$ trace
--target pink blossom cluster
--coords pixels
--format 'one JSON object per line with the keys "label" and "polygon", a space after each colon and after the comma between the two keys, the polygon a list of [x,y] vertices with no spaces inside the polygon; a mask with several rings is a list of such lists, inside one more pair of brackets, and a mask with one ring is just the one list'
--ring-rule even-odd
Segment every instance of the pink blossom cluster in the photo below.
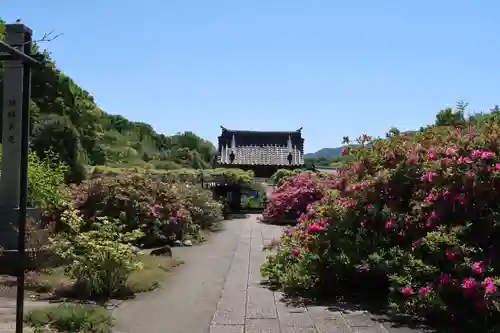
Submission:
{"label": "pink blossom cluster", "polygon": [[326,192],[326,187],[319,177],[312,173],[307,172],[303,172],[288,179],[271,194],[269,198],[269,202],[263,214],[267,220],[276,221],[298,218],[304,212],[308,211],[309,205],[323,198]]}
{"label": "pink blossom cluster", "polygon": [[164,218],[170,223],[179,223],[185,221],[189,213],[185,209],[181,208],[171,211],[158,204],[155,204],[150,207],[149,211],[151,217],[160,219]]}
{"label": "pink blossom cluster", "polygon": [[[482,277],[484,271],[483,262],[475,262],[473,268],[474,276],[465,277],[460,280],[457,278],[453,278],[450,274],[442,273],[441,274],[435,284],[435,287],[439,290],[452,288],[462,292],[463,296],[469,299],[482,299],[490,297],[497,293],[498,288],[495,282],[495,277],[487,276],[489,277]],[[415,288],[406,286],[400,289],[401,294],[408,297],[415,295]],[[434,290],[431,286],[426,286],[418,288],[418,296],[424,296]]]}

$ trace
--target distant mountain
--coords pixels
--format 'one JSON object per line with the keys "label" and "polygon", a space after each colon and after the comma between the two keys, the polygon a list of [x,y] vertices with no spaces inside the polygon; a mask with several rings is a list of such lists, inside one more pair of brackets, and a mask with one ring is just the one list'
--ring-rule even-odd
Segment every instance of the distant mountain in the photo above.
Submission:
{"label": "distant mountain", "polygon": [[337,157],[341,156],[341,153],[342,147],[338,147],[336,148],[323,148],[314,153],[309,153],[304,155],[305,158],[328,158]]}

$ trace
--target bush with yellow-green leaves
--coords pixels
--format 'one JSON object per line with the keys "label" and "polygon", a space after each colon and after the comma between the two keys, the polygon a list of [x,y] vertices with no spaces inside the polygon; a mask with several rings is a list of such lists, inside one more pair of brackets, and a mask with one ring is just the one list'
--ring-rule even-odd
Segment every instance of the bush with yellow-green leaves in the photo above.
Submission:
{"label": "bush with yellow-green leaves", "polygon": [[61,215],[61,221],[65,226],[64,230],[53,237],[51,241],[55,253],[68,263],[66,270],[67,274],[76,281],[76,286],[82,287],[88,296],[110,296],[125,289],[126,280],[132,272],[142,268],[141,264],[132,250],[130,243],[142,236],[140,229],[124,232],[124,226],[107,218],[97,218],[90,226],[86,225],[77,211],[73,209],[69,209]]}

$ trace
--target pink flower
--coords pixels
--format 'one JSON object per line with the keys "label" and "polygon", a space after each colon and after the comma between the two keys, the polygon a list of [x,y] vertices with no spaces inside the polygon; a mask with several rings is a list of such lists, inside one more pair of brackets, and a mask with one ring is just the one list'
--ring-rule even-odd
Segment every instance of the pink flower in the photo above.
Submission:
{"label": "pink flower", "polygon": [[398,234],[400,238],[401,242],[402,241],[405,239],[406,235],[407,234],[403,231],[405,230],[401,230]]}
{"label": "pink flower", "polygon": [[441,273],[439,280],[439,284],[443,285],[447,285],[451,284],[452,281],[449,275],[447,274]]}
{"label": "pink flower", "polygon": [[292,255],[296,257],[298,257],[300,254],[300,250],[296,248],[292,249]]}
{"label": "pink flower", "polygon": [[488,293],[495,293],[497,291],[497,287],[492,283],[486,285],[485,290]]}
{"label": "pink flower", "polygon": [[419,239],[412,242],[412,248],[414,249],[423,243],[423,239]]}
{"label": "pink flower", "polygon": [[470,297],[474,295],[477,290],[476,287],[477,287],[477,283],[475,279],[473,278],[465,278],[462,282],[461,286],[463,292],[466,297]]}
{"label": "pink flower", "polygon": [[484,272],[484,263],[482,262],[474,262],[472,268],[473,272],[476,274],[483,274]]}
{"label": "pink flower", "polygon": [[343,204],[345,207],[350,208],[354,207],[357,204],[354,201],[350,200],[349,201],[345,201]]}
{"label": "pink flower", "polygon": [[495,169],[498,170],[500,170],[500,163],[496,163],[495,165]]}
{"label": "pink flower", "polygon": [[426,155],[427,159],[431,160],[435,160],[437,158],[436,154],[435,154],[431,152]]}
{"label": "pink flower", "polygon": [[418,292],[419,296],[424,296],[428,294],[431,290],[431,288],[429,287],[421,287]]}
{"label": "pink flower", "polygon": [[323,226],[327,225],[329,221],[328,219],[324,218],[320,219],[319,218],[316,222],[318,225]]}
{"label": "pink flower", "polygon": [[446,250],[445,254],[448,260],[453,260],[457,259],[459,255],[458,251],[450,250]]}
{"label": "pink flower", "polygon": [[430,219],[431,218],[435,219],[439,217],[439,213],[435,212],[437,211],[432,211],[430,215]]}
{"label": "pink flower", "polygon": [[150,213],[153,217],[158,218],[160,216],[161,210],[162,207],[160,205],[156,204],[150,208]]}
{"label": "pink flower", "polygon": [[385,224],[385,228],[388,229],[392,228],[393,224],[393,223],[392,219],[388,219],[390,220],[387,220]]}
{"label": "pink flower", "polygon": [[361,164],[357,164],[353,166],[353,171],[355,172],[359,172],[363,170],[363,166]]}
{"label": "pink flower", "polygon": [[427,203],[432,203],[435,199],[435,195],[431,193],[429,194],[424,198],[424,202]]}
{"label": "pink flower", "polygon": [[474,150],[471,152],[471,156],[475,158],[477,158],[481,157],[482,153],[481,150],[476,150],[478,149]]}
{"label": "pink flower", "polygon": [[426,173],[421,177],[422,182],[423,181],[432,182],[433,178],[437,176],[438,174],[434,171],[430,171]]}
{"label": "pink flower", "polygon": [[494,153],[490,151],[485,151],[479,150],[475,149],[477,150],[473,150],[471,154],[473,158],[479,158],[485,160],[489,160],[495,157],[495,153]]}
{"label": "pink flower", "polygon": [[363,228],[366,228],[368,224],[368,221],[367,220],[363,220],[360,224]]}
{"label": "pink flower", "polygon": [[418,158],[414,156],[409,156],[407,159],[407,163],[410,164],[415,164],[418,160]]}
{"label": "pink flower", "polygon": [[310,233],[319,232],[324,230],[324,227],[317,223],[314,223],[307,226],[307,231]]}
{"label": "pink flower", "polygon": [[492,159],[495,155],[495,153],[487,151],[483,152],[482,151],[481,158],[484,159]]}
{"label": "pink flower", "polygon": [[185,217],[184,213],[181,211],[177,211],[175,217],[178,219],[184,219]]}
{"label": "pink flower", "polygon": [[493,279],[490,277],[486,277],[481,284],[483,286],[487,286],[485,285],[491,284],[493,283]]}
{"label": "pink flower", "polygon": [[402,289],[401,287],[401,292],[404,296],[408,296],[412,295],[414,291],[413,290],[411,287],[403,287]]}
{"label": "pink flower", "polygon": [[466,290],[474,289],[476,286],[476,280],[473,278],[465,278],[462,283],[462,288]]}
{"label": "pink flower", "polygon": [[454,155],[456,155],[458,151],[456,148],[450,147],[451,148],[447,148],[445,151],[445,154],[449,156]]}
{"label": "pink flower", "polygon": [[273,238],[271,241],[271,245],[275,245],[273,246],[279,245],[281,244],[281,240],[276,238]]}
{"label": "pink flower", "polygon": [[454,159],[446,157],[440,160],[441,164],[445,166],[450,165],[454,162]]}

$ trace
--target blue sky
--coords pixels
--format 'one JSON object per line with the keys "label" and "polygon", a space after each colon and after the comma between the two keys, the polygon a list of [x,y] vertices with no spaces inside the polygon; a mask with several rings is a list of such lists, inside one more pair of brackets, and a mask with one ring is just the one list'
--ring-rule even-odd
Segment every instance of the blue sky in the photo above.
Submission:
{"label": "blue sky", "polygon": [[51,52],[58,66],[84,88],[93,94],[98,104],[104,111],[151,124],[157,131],[167,134],[188,130],[215,142],[222,125],[228,128],[264,130],[294,130],[302,126],[307,152],[340,145],[342,136],[356,137],[360,134],[383,135],[392,125],[402,129],[415,129],[432,121],[438,110],[462,100],[469,101],[471,111],[482,111],[499,102],[500,52],[500,2],[492,0],[470,1],[458,0],[386,1],[360,0],[343,1],[331,0],[94,0],[79,1],[57,0],[0,0],[0,16],[8,22],[20,18],[35,31],[35,38],[53,30],[65,34],[44,46]]}

